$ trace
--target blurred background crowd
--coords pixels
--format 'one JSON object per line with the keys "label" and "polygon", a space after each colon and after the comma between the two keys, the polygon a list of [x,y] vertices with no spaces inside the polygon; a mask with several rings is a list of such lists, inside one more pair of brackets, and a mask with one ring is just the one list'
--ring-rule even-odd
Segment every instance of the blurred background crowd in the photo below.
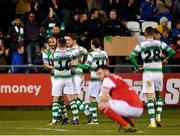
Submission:
{"label": "blurred background crowd", "polygon": [[[163,41],[176,50],[180,50],[180,0],[0,0],[0,5],[0,65],[41,65],[42,61],[41,52],[46,48],[47,42],[47,37],[54,35],[57,39],[64,36],[69,33],[77,33],[79,37],[79,44],[89,50],[90,48],[90,40],[94,38],[100,38],[103,44],[104,37],[108,40],[110,36],[132,36],[134,35],[127,25],[127,22],[134,21],[141,23],[144,21],[153,21],[158,23],[157,27],[155,27],[155,38]],[[12,73],[23,73],[25,72],[23,68],[14,68]],[[0,67],[0,73],[4,73],[8,72],[8,68]],[[179,64],[180,54],[176,56],[177,60],[172,62],[172,64]],[[143,31],[140,29],[139,36],[143,35]],[[39,72],[39,70],[34,69],[33,72]]]}

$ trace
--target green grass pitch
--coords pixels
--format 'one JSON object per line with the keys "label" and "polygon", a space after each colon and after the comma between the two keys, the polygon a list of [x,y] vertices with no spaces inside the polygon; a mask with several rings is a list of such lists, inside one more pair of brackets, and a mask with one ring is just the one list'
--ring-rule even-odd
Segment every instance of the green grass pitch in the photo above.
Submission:
{"label": "green grass pitch", "polygon": [[[98,125],[87,125],[86,123],[86,119],[82,113],[80,114],[80,118],[81,124],[79,125],[63,125],[57,124],[59,125],[49,127],[47,124],[48,124],[50,117],[50,108],[17,108],[19,109],[14,108],[10,109],[0,108],[0,135],[66,135],[117,135],[121,134],[124,135],[125,133],[119,133],[117,130],[118,130],[118,125],[114,122],[108,119],[101,114],[99,112],[99,118],[100,124]],[[138,132],[132,134],[143,135],[154,135],[152,134],[165,135],[180,134],[180,110],[177,108],[169,108],[165,109],[162,116],[163,118],[163,126],[162,128],[148,129],[147,127],[149,122],[148,121],[147,111],[145,110],[143,115],[139,118],[134,120],[137,126],[138,130]],[[126,133],[127,134],[129,135],[131,133]]]}

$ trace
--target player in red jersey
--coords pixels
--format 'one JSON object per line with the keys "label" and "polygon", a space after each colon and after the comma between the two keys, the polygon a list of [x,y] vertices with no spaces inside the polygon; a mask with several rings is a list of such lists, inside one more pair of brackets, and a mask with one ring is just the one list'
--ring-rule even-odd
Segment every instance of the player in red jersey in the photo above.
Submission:
{"label": "player in red jersey", "polygon": [[131,117],[140,117],[143,112],[143,107],[142,103],[139,98],[137,94],[120,76],[110,73],[108,66],[101,66],[96,69],[97,76],[98,74],[99,79],[103,81],[101,90],[100,95],[100,102],[98,106],[100,110],[101,111],[107,116],[114,120],[118,122],[120,126],[120,130],[124,131],[125,132],[133,132],[137,131],[134,124],[133,123],[130,118]]}

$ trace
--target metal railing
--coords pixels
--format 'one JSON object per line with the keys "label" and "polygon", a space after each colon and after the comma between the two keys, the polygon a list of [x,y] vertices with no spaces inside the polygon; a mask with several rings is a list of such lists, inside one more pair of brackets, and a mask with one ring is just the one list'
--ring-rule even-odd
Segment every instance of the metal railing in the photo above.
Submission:
{"label": "metal railing", "polygon": [[[43,65],[0,65],[0,72],[2,68],[6,69],[7,71],[3,73],[12,73],[12,69],[15,68],[22,68],[26,69],[26,72],[25,73],[47,73],[47,70],[45,70]],[[119,73],[130,73],[134,71],[134,66],[132,65],[126,65],[128,64],[122,65],[123,64],[119,65],[109,65],[110,68],[112,72]],[[180,73],[180,65],[164,65],[163,67],[163,71],[166,73]],[[36,71],[34,72],[33,72],[34,69]],[[32,72],[30,72],[31,70],[32,70]]]}

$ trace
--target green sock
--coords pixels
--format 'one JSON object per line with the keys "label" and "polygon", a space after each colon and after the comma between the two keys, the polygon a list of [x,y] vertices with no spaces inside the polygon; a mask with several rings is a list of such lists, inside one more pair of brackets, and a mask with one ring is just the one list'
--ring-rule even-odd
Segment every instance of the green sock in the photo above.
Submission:
{"label": "green sock", "polygon": [[152,100],[148,100],[147,107],[148,112],[150,119],[150,123],[152,124],[153,123],[154,125],[155,121],[155,114],[154,101]]}
{"label": "green sock", "polygon": [[61,116],[62,118],[62,113],[61,106],[58,102],[59,106],[58,117],[59,120]]}
{"label": "green sock", "polygon": [[77,105],[80,110],[86,115],[89,115],[89,111],[87,109],[85,104],[82,103],[86,103],[84,101],[79,98],[77,100]]}
{"label": "green sock", "polygon": [[158,97],[160,98],[157,98],[156,105],[157,106],[156,111],[157,112],[156,117],[157,121],[160,121],[161,119],[162,108],[163,102],[162,101],[162,97]]}
{"label": "green sock", "polygon": [[74,120],[78,118],[79,118],[78,115],[78,108],[76,103],[75,100],[71,100],[70,102],[70,106],[72,113],[73,117],[73,121]]}
{"label": "green sock", "polygon": [[90,106],[90,110],[92,114],[92,119],[93,121],[97,121],[97,103],[95,102],[91,102]]}
{"label": "green sock", "polygon": [[83,105],[84,105],[85,109],[89,111],[89,105],[82,100],[81,101]]}
{"label": "green sock", "polygon": [[58,102],[54,102],[52,105],[52,123],[56,123],[58,119],[59,109],[59,103]]}
{"label": "green sock", "polygon": [[59,102],[61,106],[61,108],[62,114],[64,118],[68,118],[67,111],[64,99],[62,97]]}
{"label": "green sock", "polygon": [[82,102],[82,103],[87,111],[89,111],[89,105],[83,101]]}

